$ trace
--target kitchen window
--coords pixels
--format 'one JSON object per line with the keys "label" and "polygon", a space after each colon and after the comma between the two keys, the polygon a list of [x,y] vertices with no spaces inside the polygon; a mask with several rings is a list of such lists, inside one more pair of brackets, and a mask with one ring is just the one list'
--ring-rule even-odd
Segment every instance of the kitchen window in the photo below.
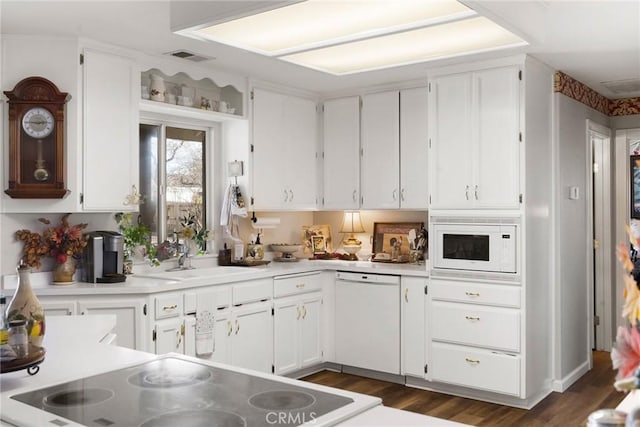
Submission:
{"label": "kitchen window", "polygon": [[140,191],[142,195],[142,202],[140,206],[140,221],[150,228],[152,235],[152,242],[156,244],[163,241],[173,239],[174,233],[181,230],[181,218],[193,215],[199,228],[207,226],[208,199],[207,195],[208,181],[207,165],[212,163],[207,160],[213,132],[211,128],[165,122],[144,122],[139,125],[140,139]]}

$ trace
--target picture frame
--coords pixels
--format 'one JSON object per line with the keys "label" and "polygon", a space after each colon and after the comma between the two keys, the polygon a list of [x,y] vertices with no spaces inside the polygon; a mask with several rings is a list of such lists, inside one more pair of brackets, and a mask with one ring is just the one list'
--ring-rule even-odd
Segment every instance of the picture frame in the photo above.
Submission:
{"label": "picture frame", "polygon": [[631,155],[630,160],[630,217],[636,219],[640,219],[640,155]]}
{"label": "picture frame", "polygon": [[306,255],[313,255],[314,253],[313,249],[314,247],[312,239],[315,236],[320,236],[324,237],[325,241],[325,253],[330,253],[333,251],[332,242],[331,226],[327,224],[320,225],[302,226],[302,240],[304,245],[303,252]]}
{"label": "picture frame", "polygon": [[318,235],[316,236],[312,236],[311,238],[312,242],[313,254],[316,255],[321,254],[325,254],[326,252],[326,240],[324,236]]}
{"label": "picture frame", "polygon": [[409,256],[410,251],[409,238],[409,233],[412,228],[418,233],[424,226],[424,222],[402,222],[398,223],[384,222],[374,222],[374,230],[372,251],[374,255],[383,253],[391,255],[394,248],[396,249],[399,256]]}

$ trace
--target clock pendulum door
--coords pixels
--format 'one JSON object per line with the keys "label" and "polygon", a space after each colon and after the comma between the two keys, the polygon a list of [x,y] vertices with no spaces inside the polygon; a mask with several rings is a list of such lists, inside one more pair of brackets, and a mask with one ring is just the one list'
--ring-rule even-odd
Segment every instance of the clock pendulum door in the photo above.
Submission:
{"label": "clock pendulum door", "polygon": [[46,167],[46,162],[43,158],[43,142],[40,138],[37,141],[37,149],[36,147],[37,154],[37,158],[35,164],[35,169],[33,175],[37,181],[42,182],[47,181],[50,175]]}

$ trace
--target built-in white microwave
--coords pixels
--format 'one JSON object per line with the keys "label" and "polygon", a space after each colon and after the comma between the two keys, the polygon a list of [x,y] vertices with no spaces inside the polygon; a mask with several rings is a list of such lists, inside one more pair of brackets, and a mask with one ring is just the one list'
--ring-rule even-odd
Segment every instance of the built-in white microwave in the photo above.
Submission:
{"label": "built-in white microwave", "polygon": [[434,268],[441,269],[470,270],[488,272],[517,273],[517,224],[475,224],[463,223],[457,224],[433,223],[430,230],[431,252],[430,258]]}

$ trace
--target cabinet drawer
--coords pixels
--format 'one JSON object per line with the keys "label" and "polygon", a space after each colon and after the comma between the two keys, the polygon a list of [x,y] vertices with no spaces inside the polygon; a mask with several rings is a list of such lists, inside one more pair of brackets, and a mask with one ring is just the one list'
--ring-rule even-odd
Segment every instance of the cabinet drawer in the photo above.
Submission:
{"label": "cabinet drawer", "polygon": [[430,291],[432,299],[491,305],[520,308],[520,302],[521,288],[516,286],[493,284],[482,284],[467,282],[461,282],[442,280],[431,280]]}
{"label": "cabinet drawer", "polygon": [[269,279],[262,279],[240,284],[233,285],[232,292],[232,304],[236,305],[271,299],[272,293],[272,285],[273,281],[270,277]]}
{"label": "cabinet drawer", "polygon": [[231,287],[227,286],[215,286],[202,290],[185,292],[184,297],[184,314],[192,314],[196,312],[198,298],[202,298],[201,295],[207,295],[206,298],[213,298],[212,302],[216,309],[221,310],[230,307],[231,303]]}
{"label": "cabinet drawer", "polygon": [[181,294],[176,293],[174,294],[170,294],[160,295],[155,298],[155,318],[156,320],[179,316],[183,311],[183,299]]}
{"label": "cabinet drawer", "polygon": [[520,389],[521,360],[519,356],[510,355],[484,350],[442,343],[433,343],[431,350],[431,364],[432,380],[517,396]]}
{"label": "cabinet drawer", "polygon": [[437,340],[517,352],[520,352],[520,310],[514,309],[434,301],[431,310],[432,339]]}
{"label": "cabinet drawer", "polygon": [[274,277],[273,284],[274,289],[273,293],[275,298],[291,295],[304,293],[319,290],[321,289],[320,273],[314,273],[312,274],[305,274],[286,276]]}

